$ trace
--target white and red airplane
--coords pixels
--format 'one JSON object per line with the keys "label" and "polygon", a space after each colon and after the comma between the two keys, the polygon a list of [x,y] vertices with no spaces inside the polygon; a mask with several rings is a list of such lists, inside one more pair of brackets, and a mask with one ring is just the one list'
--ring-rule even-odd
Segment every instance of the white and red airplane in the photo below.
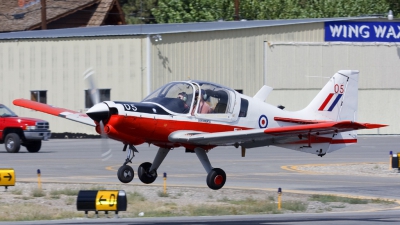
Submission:
{"label": "white and red airplane", "polygon": [[321,156],[357,142],[357,130],[378,128],[386,126],[381,124],[360,123],[356,122],[358,99],[358,71],[350,70],[341,70],[334,75],[307,107],[300,111],[290,112],[264,102],[272,88],[264,86],[252,97],[241,94],[230,88],[213,83],[195,80],[172,82],[161,87],[139,102],[104,101],[96,104],[85,113],[55,107],[24,99],[17,99],[13,101],[15,105],[39,111],[89,125],[94,126],[98,134],[105,133],[108,137],[120,141],[124,144],[123,151],[129,150],[125,161],[118,171],[118,177],[121,182],[128,183],[132,181],[135,173],[129,164],[137,151],[135,146],[145,143],[156,145],[159,149],[152,163],[148,162],[142,163],[138,168],[138,177],[144,183],[148,184],[154,182],[157,177],[157,170],[171,149],[182,147],[188,152],[195,152],[207,173],[207,185],[212,189],[216,190],[222,188],[226,181],[226,174],[222,169],[212,167],[207,155],[208,151],[218,146],[230,146],[241,147],[243,157],[247,148],[251,148],[272,145],[314,154]]}

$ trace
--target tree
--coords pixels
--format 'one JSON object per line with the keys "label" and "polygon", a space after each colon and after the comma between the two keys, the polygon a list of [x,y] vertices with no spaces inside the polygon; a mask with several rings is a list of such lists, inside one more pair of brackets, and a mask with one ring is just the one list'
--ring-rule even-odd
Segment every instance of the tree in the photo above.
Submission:
{"label": "tree", "polygon": [[152,12],[156,19],[158,23],[177,23],[194,22],[215,21],[220,19],[227,20],[233,20],[234,9],[234,5],[232,0],[159,0],[158,7],[153,9]]}
{"label": "tree", "polygon": [[389,5],[389,9],[393,11],[393,15],[398,18],[400,18],[400,1],[398,0],[386,0]]}
{"label": "tree", "polygon": [[152,13],[151,14],[151,9],[155,8],[157,5],[158,0],[119,0],[125,15],[125,19],[128,24],[143,24],[156,23],[155,19]]}
{"label": "tree", "polygon": [[[297,0],[240,0],[240,18],[250,20],[287,19],[310,18],[320,18],[343,17],[368,15],[385,14],[391,9],[396,17],[400,17],[400,5],[399,0]],[[180,23],[195,22],[216,21],[221,19],[227,21],[234,20],[234,4],[235,0],[146,0],[119,0],[122,2],[126,2],[123,7],[125,13],[132,15],[136,15],[131,18],[127,17],[127,21],[134,21],[139,19],[132,19],[141,17],[155,19],[150,21],[141,19],[147,23],[155,22],[160,23]]]}

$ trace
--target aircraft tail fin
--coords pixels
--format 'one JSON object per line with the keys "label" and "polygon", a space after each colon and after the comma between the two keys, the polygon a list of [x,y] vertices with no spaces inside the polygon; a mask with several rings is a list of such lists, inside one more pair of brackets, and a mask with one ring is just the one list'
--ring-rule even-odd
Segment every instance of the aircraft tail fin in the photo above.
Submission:
{"label": "aircraft tail fin", "polygon": [[301,111],[307,119],[316,120],[325,120],[336,121],[345,120],[356,121],[357,117],[358,101],[358,79],[359,71],[353,70],[340,70],[333,76],[306,108]]}

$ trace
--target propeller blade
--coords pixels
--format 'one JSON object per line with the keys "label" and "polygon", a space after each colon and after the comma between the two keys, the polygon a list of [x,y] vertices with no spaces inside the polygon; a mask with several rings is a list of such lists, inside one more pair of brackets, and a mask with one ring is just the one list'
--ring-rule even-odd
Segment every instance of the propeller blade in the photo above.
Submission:
{"label": "propeller blade", "polygon": [[[90,68],[83,73],[84,77],[85,81],[86,80],[89,87],[89,92],[93,105],[99,104],[100,100],[100,94],[95,84],[94,77],[93,79],[94,72],[92,68]],[[106,161],[112,157],[112,150],[109,146],[108,137],[104,130],[104,124],[103,120],[100,120],[99,123],[100,127],[101,139],[101,157],[102,161]]]}
{"label": "propeller blade", "polygon": [[100,123],[101,136],[102,142],[101,150],[102,154],[101,155],[102,161],[106,161],[112,157],[112,150],[109,146],[108,139],[108,137],[104,131],[104,125],[103,121],[98,122]]}
{"label": "propeller blade", "polygon": [[94,73],[95,72],[91,69],[93,68],[90,68],[84,72],[84,79],[88,81],[87,82],[89,87],[89,92],[93,105],[94,105],[100,102],[100,95],[99,91],[96,86],[95,83],[95,82],[92,76]]}

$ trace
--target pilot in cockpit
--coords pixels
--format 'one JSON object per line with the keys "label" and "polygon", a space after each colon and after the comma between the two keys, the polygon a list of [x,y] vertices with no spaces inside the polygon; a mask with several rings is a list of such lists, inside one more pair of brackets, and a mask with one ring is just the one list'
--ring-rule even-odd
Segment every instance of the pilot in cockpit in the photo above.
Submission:
{"label": "pilot in cockpit", "polygon": [[182,92],[178,93],[178,98],[182,100],[183,102],[183,106],[182,113],[188,113],[189,111],[189,105],[187,104],[188,96],[186,93],[187,92]]}

